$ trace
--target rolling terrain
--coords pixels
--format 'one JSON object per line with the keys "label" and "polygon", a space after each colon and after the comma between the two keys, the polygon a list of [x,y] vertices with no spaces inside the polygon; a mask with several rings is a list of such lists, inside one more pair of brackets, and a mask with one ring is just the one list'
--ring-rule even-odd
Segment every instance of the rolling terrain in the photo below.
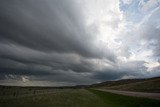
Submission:
{"label": "rolling terrain", "polygon": [[[123,95],[119,94],[119,92],[115,93],[113,90],[118,90],[133,91],[150,92],[159,93],[160,87],[159,82],[160,84],[160,79],[158,76],[157,78],[145,79],[134,79],[128,80],[110,81],[98,84],[96,84],[88,86],[83,85],[67,87],[28,87],[6,86],[0,86],[0,107],[53,107],[159,107],[160,105],[160,100],[151,99],[140,97],[134,96],[130,96],[128,93],[128,96]],[[107,90],[111,90],[112,91],[105,91]]]}
{"label": "rolling terrain", "polygon": [[160,93],[160,77],[154,77],[156,78],[142,79],[129,79],[114,81],[109,81],[98,84],[95,84],[91,85],[91,87],[100,88],[114,90],[130,91],[143,92],[149,92]]}
{"label": "rolling terrain", "polygon": [[16,90],[15,88],[5,87],[4,89],[4,86],[2,91],[1,89],[0,103],[0,107],[129,107],[127,106],[134,107],[142,107],[140,106],[151,107],[151,106],[158,107],[160,104],[160,100],[153,100],[145,98],[140,98],[127,96],[119,95],[107,92],[105,92],[93,89],[76,89],[70,88],[61,89],[43,88],[37,87],[39,88],[35,88],[29,87],[31,88],[23,87],[16,87]]}

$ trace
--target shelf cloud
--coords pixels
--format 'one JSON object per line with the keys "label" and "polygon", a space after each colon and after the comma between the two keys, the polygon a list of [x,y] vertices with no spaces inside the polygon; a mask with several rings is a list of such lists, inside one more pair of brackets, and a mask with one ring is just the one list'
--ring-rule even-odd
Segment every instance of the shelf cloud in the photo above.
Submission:
{"label": "shelf cloud", "polygon": [[110,80],[114,80],[130,78],[144,78],[156,76],[160,76],[160,50],[159,52],[160,46],[160,3],[158,0],[153,2],[150,0],[139,0],[135,1],[131,0],[111,0],[107,1],[103,0],[98,1],[94,0],[90,1],[86,0],[77,1],[71,0],[59,1],[61,0],[41,0],[37,1],[27,0],[13,0],[9,1],[1,1],[0,6],[0,82],[1,85],[26,85],[30,86],[35,85],[40,86],[62,86],[66,85],[89,84]]}

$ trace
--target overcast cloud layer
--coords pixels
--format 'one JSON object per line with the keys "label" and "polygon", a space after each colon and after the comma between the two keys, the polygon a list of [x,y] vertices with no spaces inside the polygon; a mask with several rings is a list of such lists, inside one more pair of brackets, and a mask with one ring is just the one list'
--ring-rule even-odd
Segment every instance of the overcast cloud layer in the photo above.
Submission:
{"label": "overcast cloud layer", "polygon": [[5,0],[0,2],[0,85],[41,86],[62,86],[67,85],[90,84],[110,80],[114,80],[132,78],[145,78],[149,77],[160,76],[160,0],[62,0],[40,0],[36,1],[30,0]]}

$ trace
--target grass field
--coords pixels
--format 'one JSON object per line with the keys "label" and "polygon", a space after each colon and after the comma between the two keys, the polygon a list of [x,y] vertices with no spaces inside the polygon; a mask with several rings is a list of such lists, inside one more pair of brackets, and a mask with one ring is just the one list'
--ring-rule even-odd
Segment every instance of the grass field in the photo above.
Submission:
{"label": "grass field", "polygon": [[33,95],[21,95],[14,97],[13,96],[7,97],[0,99],[0,107],[105,107],[105,103],[101,100],[102,99],[96,96],[96,95],[92,93],[87,90],[81,89],[62,89],[60,90],[56,90],[54,93],[54,89],[52,93],[48,93],[41,94],[41,93]]}
{"label": "grass field", "polygon": [[[91,89],[26,89],[28,88],[18,89],[12,88],[10,89],[1,89],[0,103],[0,107],[159,107],[160,105],[160,101],[156,100],[152,100],[143,98],[139,98],[124,96],[95,90]],[[4,93],[5,91],[5,95]]]}
{"label": "grass field", "polygon": [[130,91],[145,92],[156,92],[160,93],[160,78],[153,78],[155,79],[144,80],[146,81],[137,82],[126,84],[119,85],[107,87],[105,86],[102,88],[110,89],[119,90]]}
{"label": "grass field", "polygon": [[108,81],[96,84],[91,85],[90,87],[95,88],[109,89],[114,90],[130,91],[143,92],[159,93],[160,93],[160,77],[153,77],[155,78],[141,79],[125,79],[114,81]]}
{"label": "grass field", "polygon": [[107,106],[105,107],[160,107],[160,101],[158,100],[153,100],[145,98],[134,97],[119,95],[107,92],[106,92],[95,90],[94,91],[93,89],[89,91],[93,93],[97,95],[95,96],[98,96],[105,102]]}

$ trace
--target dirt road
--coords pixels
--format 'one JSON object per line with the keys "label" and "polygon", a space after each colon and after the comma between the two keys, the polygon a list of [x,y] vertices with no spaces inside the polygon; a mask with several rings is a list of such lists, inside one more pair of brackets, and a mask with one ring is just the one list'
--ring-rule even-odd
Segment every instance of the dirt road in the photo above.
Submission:
{"label": "dirt road", "polygon": [[143,97],[147,98],[160,100],[160,93],[150,93],[142,92],[138,92],[124,91],[113,90],[101,89],[97,89],[97,90],[109,92],[113,93],[118,94],[129,96],[139,97]]}

